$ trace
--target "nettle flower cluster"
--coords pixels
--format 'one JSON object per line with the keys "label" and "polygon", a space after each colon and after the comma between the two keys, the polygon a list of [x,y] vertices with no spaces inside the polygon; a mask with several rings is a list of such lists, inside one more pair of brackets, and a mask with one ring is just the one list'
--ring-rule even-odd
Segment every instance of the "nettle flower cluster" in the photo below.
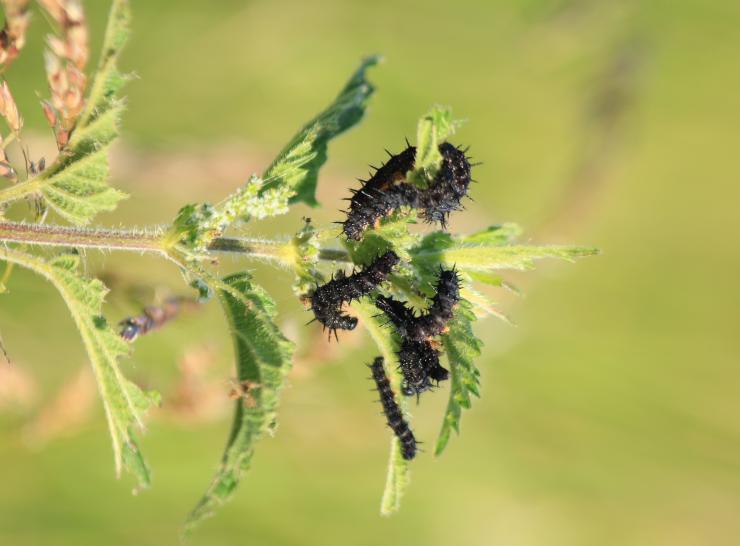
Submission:
{"label": "nettle flower cluster", "polygon": [[[453,430],[458,431],[462,411],[479,392],[479,373],[475,363],[483,344],[473,333],[473,322],[488,315],[502,316],[476,285],[498,288],[512,287],[498,273],[532,268],[534,260],[551,256],[568,260],[595,253],[593,249],[563,246],[534,246],[515,243],[520,230],[513,224],[494,225],[467,236],[444,231],[449,213],[459,209],[471,181],[471,164],[463,151],[447,142],[458,127],[448,108],[434,107],[419,120],[415,145],[392,157],[355,191],[342,225],[317,226],[307,219],[294,236],[267,240],[248,236],[255,221],[285,213],[300,205],[318,206],[315,195],[321,167],[327,160],[329,142],[360,122],[374,89],[365,74],[379,59],[366,58],[332,102],[293,137],[268,167],[219,203],[186,204],[169,225],[143,229],[86,228],[100,213],[112,211],[126,194],[109,185],[108,150],[116,138],[125,103],[119,94],[128,77],[117,68],[118,56],[127,39],[130,15],[127,0],[114,0],[96,70],[87,75],[88,45],[84,11],[79,0],[42,0],[56,31],[49,40],[45,63],[51,96],[41,104],[60,151],[52,161],[35,160],[22,139],[23,122],[6,81],[0,81],[0,112],[10,131],[0,142],[0,174],[6,178],[0,190],[0,260],[7,262],[0,288],[10,282],[14,265],[39,273],[59,291],[81,336],[95,374],[110,430],[116,471],[130,470],[140,490],[150,485],[151,475],[135,433],[143,428],[146,409],[162,402],[155,391],[145,391],[125,377],[121,362],[129,355],[135,340],[174,319],[183,307],[213,299],[220,304],[234,345],[236,379],[243,392],[234,401],[234,421],[222,460],[208,488],[187,519],[187,531],[231,497],[251,462],[257,440],[275,430],[279,395],[291,365],[294,346],[278,329],[276,303],[247,270],[226,276],[219,273],[219,255],[225,253],[275,265],[294,273],[294,295],[331,332],[364,326],[381,354],[370,367],[390,429],[392,448],[381,512],[394,513],[409,479],[409,463],[418,449],[410,424],[408,400],[449,379],[449,399],[434,452],[441,455]],[[81,272],[81,249],[152,253],[177,266],[198,297],[177,296],[124,320],[116,331],[101,313],[107,287]],[[29,19],[25,0],[0,0],[7,20],[0,34],[0,63],[5,69],[22,47]],[[423,233],[409,228],[420,221],[444,228]]]}

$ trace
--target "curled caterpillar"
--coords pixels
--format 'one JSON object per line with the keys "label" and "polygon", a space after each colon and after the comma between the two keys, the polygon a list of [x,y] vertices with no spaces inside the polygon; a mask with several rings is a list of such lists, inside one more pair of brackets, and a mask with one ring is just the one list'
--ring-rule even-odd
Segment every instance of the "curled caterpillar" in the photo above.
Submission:
{"label": "curled caterpillar", "polygon": [[384,164],[367,180],[360,180],[364,185],[358,190],[352,190],[353,196],[349,199],[350,203],[346,221],[342,223],[344,232],[348,239],[360,240],[365,230],[393,211],[405,205],[409,205],[416,201],[417,192],[411,187],[405,189],[410,191],[398,191],[397,186],[401,185],[408,186],[404,182],[409,171],[413,168],[416,154],[416,148],[409,146],[398,155],[390,155],[390,159]]}
{"label": "curled caterpillar", "polygon": [[376,299],[375,305],[388,319],[389,323],[393,325],[401,339],[401,345],[398,353],[400,369],[404,377],[402,392],[406,395],[418,395],[432,387],[432,381],[439,382],[448,379],[449,373],[440,363],[435,337],[446,332],[448,322],[453,318],[454,309],[459,301],[460,280],[455,269],[447,270],[440,268],[435,295],[426,313],[418,316],[404,303],[390,297],[380,296]]}
{"label": "curled caterpillar", "polygon": [[439,358],[440,354],[435,343],[427,341],[419,342],[408,339],[404,339],[398,352],[399,366],[404,379],[401,390],[405,396],[419,395],[433,387],[433,381],[438,383],[449,378],[448,370],[441,366]]}
{"label": "curled caterpillar", "polygon": [[401,409],[398,404],[383,365],[384,361],[383,357],[377,357],[370,366],[372,372],[372,376],[380,396],[380,401],[389,426],[392,430],[400,442],[403,459],[410,460],[416,456],[417,443],[413,433],[405,419]]}
{"label": "curled caterpillar", "polygon": [[373,260],[371,264],[361,270],[346,276],[341,272],[330,281],[316,288],[310,296],[311,308],[315,317],[323,326],[336,334],[336,330],[353,330],[357,324],[357,318],[342,313],[342,306],[368,294],[384,281],[399,261],[399,257],[391,250]]}
{"label": "curled caterpillar", "polygon": [[190,298],[180,297],[170,297],[160,306],[150,306],[146,307],[141,315],[126,318],[119,323],[119,334],[125,341],[132,342],[139,337],[161,327],[167,322],[177,317],[185,307],[193,307],[197,305],[196,301]]}
{"label": "curled caterpillar", "polygon": [[471,180],[471,164],[464,151],[449,143],[445,142],[439,145],[439,150],[443,158],[440,168],[433,182],[420,196],[421,217],[429,223],[438,223],[444,228],[451,212],[462,209],[461,200],[466,196]]}
{"label": "curled caterpillar", "polygon": [[445,227],[448,217],[451,212],[462,208],[460,201],[467,193],[471,178],[471,164],[463,151],[451,144],[444,142],[438,147],[443,159],[438,172],[428,187],[423,189],[405,180],[414,165],[417,148],[409,146],[400,154],[393,156],[367,180],[363,180],[363,186],[358,190],[353,190],[354,195],[349,199],[350,204],[346,220],[342,222],[344,234],[351,240],[360,240],[365,230],[374,225],[382,218],[404,206],[420,210],[422,219],[430,223],[438,223]]}

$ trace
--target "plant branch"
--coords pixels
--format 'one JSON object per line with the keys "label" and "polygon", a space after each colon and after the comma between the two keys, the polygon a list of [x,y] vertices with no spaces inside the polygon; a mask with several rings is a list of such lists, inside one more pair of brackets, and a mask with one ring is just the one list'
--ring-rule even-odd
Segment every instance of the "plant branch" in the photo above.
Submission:
{"label": "plant branch", "polygon": [[[11,243],[21,243],[39,246],[57,246],[126,251],[149,252],[166,255],[167,251],[162,240],[167,229],[158,227],[135,230],[86,228],[51,225],[30,224],[4,221],[0,223],[0,242]],[[287,264],[292,262],[292,246],[289,241],[225,237],[217,237],[208,246],[208,251],[238,254],[251,258],[272,260]],[[331,261],[352,262],[349,255],[344,249],[322,248],[319,253],[319,260]]]}

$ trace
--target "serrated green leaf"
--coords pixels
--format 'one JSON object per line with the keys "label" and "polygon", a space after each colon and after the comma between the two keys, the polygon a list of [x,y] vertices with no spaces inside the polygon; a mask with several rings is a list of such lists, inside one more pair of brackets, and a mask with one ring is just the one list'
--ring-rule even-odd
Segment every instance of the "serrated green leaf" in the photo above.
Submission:
{"label": "serrated green leaf", "polygon": [[465,243],[470,244],[505,245],[513,243],[516,239],[520,237],[522,233],[522,228],[517,224],[509,223],[494,225],[480,231],[464,237]]}
{"label": "serrated green leaf", "polygon": [[[86,100],[85,108],[81,115],[73,138],[81,138],[81,134],[86,133],[85,128],[94,127],[99,120],[112,110],[120,106],[122,102],[116,96],[120,90],[129,78],[120,72],[117,66],[118,58],[129,37],[131,16],[129,0],[113,0],[103,41],[100,58],[93,82]],[[115,116],[110,120],[115,122]]]}
{"label": "serrated green leaf", "polygon": [[472,325],[476,318],[470,303],[464,299],[459,302],[454,317],[448,324],[450,330],[442,336],[442,341],[450,367],[451,377],[450,396],[435,450],[435,455],[440,455],[448,443],[452,429],[459,433],[460,420],[463,407],[468,410],[471,406],[471,395],[479,396],[479,372],[475,365],[475,359],[480,356],[482,343],[473,333]]}
{"label": "serrated green leaf", "polygon": [[428,183],[435,178],[443,157],[439,151],[439,145],[447,140],[461,124],[461,121],[453,119],[451,109],[443,106],[435,105],[423,116],[419,120],[417,127],[416,155],[414,168],[408,178],[411,182],[421,187],[427,187]]}
{"label": "serrated green leaf", "polygon": [[327,145],[330,140],[358,123],[363,117],[368,99],[375,89],[366,79],[366,69],[377,64],[381,58],[373,56],[365,59],[334,101],[323,111],[300,130],[280,153],[263,175],[263,179],[270,183],[270,188],[275,184],[284,185],[291,189],[293,196],[290,203],[303,202],[312,206],[318,205],[315,196],[318,172],[327,159]]}
{"label": "serrated green leaf", "polygon": [[250,382],[249,401],[241,399],[236,401],[234,420],[225,451],[218,469],[205,494],[186,520],[185,533],[190,532],[200,521],[209,516],[233,495],[243,474],[249,467],[257,440],[264,434],[274,430],[279,394],[290,368],[293,344],[282,335],[274,323],[275,313],[275,303],[264,290],[252,283],[248,273],[238,273],[224,278],[221,285],[215,286],[230,328],[235,350],[237,378],[239,382]]}
{"label": "serrated green leaf", "polygon": [[343,238],[341,240],[349,252],[354,262],[360,264],[365,264],[370,262],[379,255],[392,249],[400,257],[402,262],[407,262],[412,258],[408,250],[419,244],[420,236],[410,232],[409,225],[416,223],[416,213],[412,211],[405,212],[397,211],[380,220],[380,225],[374,229],[365,233],[362,241],[355,241]]}
{"label": "serrated green leaf", "polygon": [[0,203],[9,203],[33,194],[41,194],[49,206],[69,222],[76,224],[88,224],[98,213],[113,211],[126,194],[109,186],[109,167],[108,152],[110,145],[119,133],[119,122],[126,103],[115,95],[127,79],[117,70],[116,61],[128,35],[130,15],[128,2],[124,0],[113,0],[99,65],[85,102],[85,106],[73,130],[69,141],[52,165],[35,177],[0,191]]}
{"label": "serrated green leaf", "polygon": [[41,188],[41,192],[49,206],[68,221],[77,224],[87,224],[100,212],[114,210],[120,200],[127,198],[126,194],[109,186],[107,182],[109,174],[108,151],[106,146],[94,151],[81,153],[48,175],[42,175],[44,183]]}
{"label": "serrated green leaf", "polygon": [[[400,371],[395,364],[397,362],[396,349],[391,330],[383,325],[378,315],[377,309],[370,302],[360,301],[353,306],[381,353],[385,361],[385,366],[393,391],[399,394],[402,378]],[[396,437],[392,435],[386,482],[381,502],[381,515],[391,515],[399,510],[401,499],[410,482],[409,462],[403,458],[400,445]],[[398,397],[399,404],[407,419],[409,419],[405,397]]]}
{"label": "serrated green leaf", "polygon": [[460,271],[468,273],[485,272],[504,269],[521,270],[533,269],[535,260],[546,258],[556,258],[572,261],[577,258],[599,254],[596,248],[551,245],[547,246],[510,244],[517,231],[511,224],[507,226],[495,226],[469,236],[452,236],[446,233],[438,232],[427,235],[418,246],[410,250],[415,267],[422,270],[434,269],[440,264],[457,267]]}
{"label": "serrated green leaf", "polygon": [[63,254],[47,261],[41,257],[5,247],[0,253],[3,259],[29,269],[41,275],[51,282],[63,298],[81,335],[95,375],[110,429],[114,451],[116,474],[123,467],[132,473],[138,481],[139,488],[147,487],[150,482],[149,470],[140,452],[133,431],[135,427],[143,428],[143,415],[148,408],[159,401],[158,394],[152,392],[146,393],[124,377],[119,367],[118,359],[128,354],[129,347],[107,323],[100,312],[107,289],[99,280],[86,278],[78,274],[79,256],[75,254]]}

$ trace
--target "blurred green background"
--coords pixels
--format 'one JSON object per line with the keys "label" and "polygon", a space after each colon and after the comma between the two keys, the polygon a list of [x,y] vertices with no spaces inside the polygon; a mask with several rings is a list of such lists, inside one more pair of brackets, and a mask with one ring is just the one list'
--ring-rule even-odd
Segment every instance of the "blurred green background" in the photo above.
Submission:
{"label": "blurred green background", "polygon": [[[355,178],[414,134],[416,118],[434,103],[450,104],[467,123],[457,137],[479,161],[471,207],[454,221],[454,230],[471,230],[502,221],[518,221],[533,242],[570,242],[601,247],[603,255],[570,264],[544,263],[534,272],[510,277],[526,290],[526,299],[495,294],[517,327],[487,319],[477,330],[487,343],[481,363],[483,397],[463,416],[462,433],[438,460],[428,451],[413,462],[412,483],[399,514],[389,519],[378,516],[389,434],[376,414],[363,366],[374,352],[357,334],[327,348],[304,323],[308,317],[286,288],[290,276],[258,267],[256,274],[277,297],[285,329],[300,342],[298,362],[281,406],[279,434],[260,443],[254,463],[236,498],[192,537],[192,545],[445,544],[526,546],[736,544],[740,531],[740,338],[737,325],[740,267],[740,152],[740,3],[735,1],[477,0],[410,2],[134,0],[134,36],[122,63],[141,77],[127,88],[130,101],[123,142],[115,151],[114,179],[133,196],[114,214],[99,218],[105,225],[166,223],[184,202],[219,198],[267,163],[297,128],[330,100],[364,54],[381,52],[387,61],[370,74],[378,89],[363,125],[332,144],[318,195],[327,206],[321,211],[298,210],[285,219],[253,227],[251,234],[293,233],[306,213],[321,222],[337,219],[337,204]],[[142,445],[154,469],[154,487],[134,498],[126,478],[116,482],[102,410],[83,375],[85,356],[59,298],[42,280],[17,271],[0,301],[0,330],[13,363],[0,376],[0,546],[175,544],[182,519],[204,489],[218,460],[229,425],[230,346],[213,305],[140,342],[126,369],[138,382],[161,390],[172,403],[154,415]],[[88,254],[88,268],[113,286],[107,314],[115,322],[152,297],[151,286],[186,291],[173,267],[150,257]],[[35,93],[46,94],[41,53],[46,23],[37,12],[28,48],[7,75],[39,150],[50,149]],[[441,391],[414,409],[417,435],[433,446],[447,394]],[[183,368],[192,370],[217,393],[208,409],[183,394]],[[99,43],[109,2],[87,2],[94,43]],[[246,267],[227,258],[223,268]]]}

